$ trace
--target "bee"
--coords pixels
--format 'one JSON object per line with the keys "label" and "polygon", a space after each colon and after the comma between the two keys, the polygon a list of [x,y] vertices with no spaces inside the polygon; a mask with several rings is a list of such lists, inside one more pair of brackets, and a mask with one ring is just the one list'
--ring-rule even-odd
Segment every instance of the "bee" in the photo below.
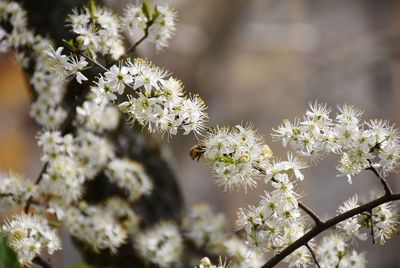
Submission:
{"label": "bee", "polygon": [[205,146],[198,144],[196,145],[191,148],[190,155],[193,161],[196,157],[198,162],[205,151]]}

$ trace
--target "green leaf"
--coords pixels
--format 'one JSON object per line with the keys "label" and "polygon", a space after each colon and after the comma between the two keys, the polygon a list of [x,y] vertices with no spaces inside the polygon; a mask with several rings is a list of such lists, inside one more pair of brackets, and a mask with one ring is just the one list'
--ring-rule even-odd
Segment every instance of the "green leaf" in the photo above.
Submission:
{"label": "green leaf", "polygon": [[68,40],[62,39],[63,44],[71,51],[75,51],[75,48],[74,43],[72,39]]}
{"label": "green leaf", "polygon": [[15,268],[21,268],[21,266],[19,263],[15,252],[8,246],[7,241],[8,239],[6,235],[2,234],[0,234],[0,267]]}
{"label": "green leaf", "polygon": [[142,11],[146,17],[146,18],[150,20],[151,18],[150,14],[151,10],[151,7],[146,0],[143,0],[142,7],[141,5]]}
{"label": "green leaf", "polygon": [[95,20],[96,17],[95,16],[96,5],[95,4],[95,0],[89,0],[88,3],[88,7],[90,15],[92,20]]}
{"label": "green leaf", "polygon": [[160,14],[157,8],[157,5],[156,7],[155,5],[154,10],[152,18],[152,21],[154,21],[158,18]]}
{"label": "green leaf", "polygon": [[50,220],[48,221],[49,225],[50,226],[54,228],[56,228],[60,227],[60,223],[58,221]]}

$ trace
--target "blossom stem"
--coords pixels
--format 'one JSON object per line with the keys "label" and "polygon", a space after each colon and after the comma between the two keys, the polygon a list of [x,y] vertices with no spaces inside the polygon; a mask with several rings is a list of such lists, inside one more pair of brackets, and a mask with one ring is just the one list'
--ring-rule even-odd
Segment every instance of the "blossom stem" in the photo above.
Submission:
{"label": "blossom stem", "polygon": [[150,20],[146,23],[146,28],[144,30],[144,35],[130,47],[128,48],[126,53],[121,57],[126,58],[128,53],[135,51],[138,46],[147,38],[149,34],[149,30],[151,26],[154,22],[154,19]]}
{"label": "blossom stem", "polygon": [[364,204],[355,208],[338,215],[324,222],[320,225],[316,226],[306,233],[300,238],[272,258],[265,264],[261,268],[269,268],[273,267],[297,249],[305,245],[312,239],[319,235],[319,234],[341,222],[361,213],[371,210],[385,203],[397,200],[400,200],[400,193],[396,193],[383,196],[370,202]]}
{"label": "blossom stem", "polygon": [[372,217],[372,209],[370,209],[368,215],[369,215],[368,218],[369,216],[370,226],[371,231],[372,243],[375,244],[376,242],[375,240],[374,229]]}
{"label": "blossom stem", "polygon": [[375,167],[373,167],[370,160],[368,160],[369,164],[369,167],[366,169],[372,171],[380,181],[384,188],[386,196],[387,195],[391,195],[393,193],[389,185],[385,179],[378,171]]}
{"label": "blossom stem", "polygon": [[83,53],[79,53],[78,51],[77,55],[79,55],[83,57],[91,63],[102,69],[102,70],[106,72],[109,71],[107,68],[97,61],[91,58]]}
{"label": "blossom stem", "polygon": [[314,252],[311,247],[310,247],[308,243],[306,243],[306,246],[307,248],[310,252],[314,261],[314,262],[318,268],[322,268],[321,267],[316,257]]}

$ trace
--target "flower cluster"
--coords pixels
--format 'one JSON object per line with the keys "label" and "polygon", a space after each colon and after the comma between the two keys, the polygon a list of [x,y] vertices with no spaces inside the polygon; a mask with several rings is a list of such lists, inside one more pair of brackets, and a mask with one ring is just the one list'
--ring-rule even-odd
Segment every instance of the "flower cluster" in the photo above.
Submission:
{"label": "flower cluster", "polygon": [[218,265],[216,265],[212,264],[212,263],[208,257],[205,257],[201,259],[200,264],[199,266],[195,266],[195,268],[227,268],[230,266],[225,263],[227,262],[223,262],[221,258],[220,257]]}
{"label": "flower cluster", "polygon": [[[1,24],[0,29],[1,36],[0,43],[0,51],[4,52],[12,48],[16,48],[25,46],[34,42],[35,36],[31,31],[27,31],[27,20],[26,11],[22,9],[19,3],[15,2],[1,1],[0,4],[0,20]],[[24,58],[24,55],[20,54],[19,58]],[[24,63],[23,66],[27,64],[26,60],[25,62],[20,63]]]}
{"label": "flower cluster", "polygon": [[156,6],[153,13],[151,14],[150,8],[147,3],[144,2],[141,6],[130,5],[124,10],[123,23],[124,28],[130,37],[133,38],[135,34],[138,29],[147,32],[148,36],[148,40],[156,45],[157,51],[167,46],[169,40],[172,36],[175,30],[176,12],[172,9],[167,6]]}
{"label": "flower cluster", "polygon": [[265,184],[272,179],[273,180],[275,176],[281,173],[284,173],[291,177],[294,177],[300,181],[304,180],[304,176],[300,170],[304,169],[309,167],[306,161],[301,158],[289,153],[287,156],[287,160],[283,161],[278,159],[274,159],[268,163],[267,163],[265,171],[266,176],[265,177]]}
{"label": "flower cluster", "polygon": [[262,138],[258,136],[256,132],[251,125],[244,126],[238,125],[234,128],[225,127],[213,129],[204,139],[201,143],[206,161],[211,165],[213,174],[216,178],[216,184],[222,186],[230,190],[234,187],[244,186],[245,189],[255,187],[256,183],[256,177],[261,175],[258,169],[266,166],[272,153],[268,146],[263,143]]}
{"label": "flower cluster", "polygon": [[[92,95],[77,111],[78,115],[77,120],[93,131],[101,131],[100,114],[105,114],[112,119],[109,127],[116,126],[118,119],[117,113],[111,109],[109,104],[117,99],[117,95],[128,94],[129,100],[119,104],[120,111],[128,114],[131,122],[136,122],[149,128],[150,132],[158,131],[172,135],[176,135],[179,129],[183,130],[185,135],[193,131],[196,135],[201,133],[207,118],[205,111],[205,105],[201,98],[196,95],[192,96],[186,96],[181,82],[171,76],[165,71],[142,59],[138,58],[133,61],[129,59],[116,65],[111,66],[105,73],[97,78],[95,85],[91,87]],[[66,56],[61,54],[63,47],[59,48],[51,53],[50,68],[66,76],[75,76],[79,83],[86,78],[80,72],[84,68],[70,66],[69,59],[77,59],[77,55]],[[77,66],[81,64],[81,60],[76,62]]]}
{"label": "flower cluster", "polygon": [[0,182],[1,180],[0,189],[0,205],[2,209],[11,207],[15,205],[22,205],[30,198],[32,198],[37,195],[37,186],[33,185],[31,181],[24,179],[17,174],[10,173],[9,175],[4,175],[0,173]]}
{"label": "flower cluster", "polygon": [[76,119],[74,123],[77,127],[85,128],[83,129],[100,134],[104,133],[106,131],[111,131],[117,128],[120,121],[120,113],[116,106],[112,105],[108,99],[104,98],[97,98],[93,95],[89,95],[82,105],[76,108]]}
{"label": "flower cluster", "polygon": [[235,268],[260,268],[265,262],[265,258],[260,255],[256,254],[252,252],[250,247],[246,245],[246,243],[241,239],[234,236],[224,241],[224,250],[227,256],[234,259],[234,261],[230,267]]}
{"label": "flower cluster", "polygon": [[[352,240],[356,238],[362,240],[366,240],[368,237],[368,233],[373,227],[373,239],[377,241],[381,244],[384,244],[393,234],[398,223],[398,217],[395,208],[391,202],[389,203],[385,203],[373,209],[369,212],[359,214],[337,224],[337,228],[343,233],[343,238],[347,240]],[[359,206],[360,204],[357,194],[345,201],[337,210],[338,214],[344,213]]]}
{"label": "flower cluster", "polygon": [[127,192],[130,201],[134,201],[138,199],[144,195],[148,195],[152,192],[153,186],[152,182],[145,172],[144,166],[137,162],[127,159],[119,159],[115,158],[107,165],[106,175],[109,177],[110,181],[114,183]]}
{"label": "flower cluster", "polygon": [[36,254],[40,254],[43,249],[46,249],[49,254],[53,254],[57,250],[61,249],[61,243],[59,238],[54,229],[50,227],[46,219],[37,215],[33,216],[22,214],[23,215],[14,216],[12,220],[6,222],[2,228],[2,232],[7,235],[9,245],[17,254],[19,262],[24,265],[30,265]]}
{"label": "flower cluster", "polygon": [[32,104],[30,114],[36,121],[38,123],[44,127],[50,129],[55,129],[60,126],[67,116],[65,109],[61,105],[65,92],[65,86],[62,79],[58,76],[53,74],[48,64],[50,57],[45,50],[49,45],[49,41],[43,39],[43,44],[39,46],[34,44],[33,48],[38,51],[35,60],[35,69],[30,82],[37,95],[36,101]]}
{"label": "flower cluster", "polygon": [[[366,232],[361,232],[362,222],[362,221],[358,219],[361,217],[356,215],[344,221],[343,221],[337,225],[337,228],[343,231],[344,232],[344,236],[342,237],[345,237],[349,239],[357,238],[361,240],[365,240],[369,237],[368,236]],[[355,208],[359,206],[358,201],[358,197],[359,196],[355,195],[354,196],[345,201],[337,210],[337,214],[341,214]]]}
{"label": "flower cluster", "polygon": [[103,56],[111,56],[112,59],[117,60],[125,53],[125,50],[121,33],[122,29],[120,28],[121,24],[120,18],[110,10],[106,8],[92,5],[90,5],[80,10],[75,9],[72,14],[70,14],[67,20],[67,25],[71,27],[73,33],[77,35],[76,41],[80,50],[85,51],[95,59],[98,53]]}
{"label": "flower cluster", "polygon": [[258,207],[250,206],[246,209],[240,209],[238,213],[237,225],[238,229],[244,229],[247,235],[247,241],[256,251],[261,252],[269,251],[277,253],[303,235],[306,231],[306,226],[299,209],[298,204],[298,195],[295,191],[295,186],[286,173],[280,173],[275,175],[272,184],[274,190],[270,193],[265,193]]}
{"label": "flower cluster", "polygon": [[163,222],[139,234],[136,238],[135,247],[141,255],[147,260],[161,267],[173,267],[173,265],[179,263],[181,256],[183,248],[182,247],[182,238],[176,225],[170,222]]}
{"label": "flower cluster", "polygon": [[77,238],[87,243],[92,247],[94,251],[98,251],[102,249],[110,249],[111,252],[116,253],[117,249],[124,243],[125,243],[128,235],[126,231],[118,222],[112,211],[105,210],[100,206],[90,206],[83,202],[82,202],[76,207],[68,207],[66,214],[66,225],[71,234]]}
{"label": "flower cluster", "polygon": [[311,253],[307,247],[305,246],[303,246],[297,249],[292,253],[284,259],[284,263],[285,262],[289,263],[288,267],[291,268],[296,267],[309,267],[309,266],[311,262]]}
{"label": "flower cluster", "polygon": [[398,224],[399,217],[398,210],[394,206],[392,202],[388,203],[385,203],[372,210],[372,222],[374,235],[374,239],[380,242],[380,244],[384,244],[396,231],[396,228]]}
{"label": "flower cluster", "polygon": [[129,96],[129,100],[124,102],[119,105],[121,111],[128,114],[132,123],[137,122],[143,126],[147,125],[150,132],[158,131],[172,135],[177,134],[178,130],[182,129],[185,135],[193,131],[196,134],[200,134],[204,128],[204,124],[207,118],[205,111],[205,105],[199,96],[185,96],[182,83],[178,80],[168,75],[167,72],[142,59],[136,59],[133,61],[128,60],[126,66],[115,66],[111,67],[110,72],[105,73],[103,90],[99,92],[99,87],[96,92],[101,96],[111,96],[115,98],[109,91],[121,93],[126,84],[130,85]]}
{"label": "flower cluster", "polygon": [[139,232],[139,225],[141,221],[140,217],[131,207],[126,201],[121,198],[117,197],[112,197],[107,199],[102,208],[104,209],[106,215],[110,215],[123,227],[132,238]]}
{"label": "flower cluster", "polygon": [[64,80],[69,81],[75,78],[79,84],[82,84],[82,81],[87,81],[88,79],[84,76],[82,72],[87,68],[88,64],[87,60],[82,56],[77,56],[73,54],[69,56],[62,54],[63,48],[64,47],[60,47],[55,50],[50,45],[48,53],[49,57],[47,61],[48,68],[52,71],[52,73],[57,75],[60,80]]}
{"label": "flower cluster", "polygon": [[189,213],[185,219],[183,224],[184,234],[186,238],[190,240],[194,243],[196,247],[200,248],[204,248],[208,250],[216,250],[221,247],[221,243],[228,238],[227,228],[227,224],[224,215],[220,214],[215,214],[208,205],[204,204],[199,204],[192,207]]}
{"label": "flower cluster", "polygon": [[316,256],[319,264],[321,268],[337,267],[340,268],[362,268],[366,267],[366,261],[364,253],[359,254],[354,250],[349,250],[348,245],[343,238],[344,237],[334,233],[330,235],[325,237],[324,237],[321,243],[316,250]]}
{"label": "flower cluster", "polygon": [[15,52],[20,65],[31,72],[30,84],[36,95],[35,101],[31,107],[30,115],[42,126],[51,129],[55,129],[62,123],[66,116],[66,112],[60,104],[63,98],[65,90],[64,85],[60,79],[52,74],[47,64],[49,57],[46,51],[51,42],[47,39],[35,34],[28,29],[27,22],[26,13],[17,2],[0,1],[0,25],[9,26],[4,28],[0,27],[0,51],[5,51],[12,48]]}
{"label": "flower cluster", "polygon": [[39,191],[50,200],[54,209],[62,214],[57,213],[58,217],[62,217],[63,208],[68,207],[72,202],[77,200],[81,195],[83,191],[83,184],[87,179],[91,179],[107,164],[109,159],[113,156],[113,149],[107,140],[90,132],[82,131],[78,132],[76,138],[69,134],[62,136],[59,131],[44,131],[38,137],[38,144],[42,147],[44,154],[41,160],[47,163],[47,168],[42,176],[42,180],[39,185]]}
{"label": "flower cluster", "polygon": [[230,257],[232,260],[229,267],[236,268],[259,268],[263,263],[263,259],[261,256],[251,253],[251,249],[240,239],[228,231],[225,217],[221,214],[217,214],[212,211],[209,206],[202,204],[192,207],[191,211],[184,221],[183,226],[183,234],[187,240],[190,240],[197,248],[202,249],[211,254]]}
{"label": "flower cluster", "polygon": [[386,175],[398,166],[400,158],[400,150],[399,135],[397,129],[386,121],[378,120],[372,120],[365,122],[361,121],[362,112],[352,106],[345,105],[338,108],[339,112],[333,120],[330,116],[331,109],[325,104],[310,104],[310,109],[301,121],[297,119],[293,122],[286,120],[278,128],[274,130],[273,139],[282,141],[283,146],[290,144],[294,150],[303,155],[309,157],[314,161],[329,153],[341,154],[341,158],[337,167],[342,176],[347,176],[351,184],[351,177],[370,167],[377,167],[382,169],[384,175]]}

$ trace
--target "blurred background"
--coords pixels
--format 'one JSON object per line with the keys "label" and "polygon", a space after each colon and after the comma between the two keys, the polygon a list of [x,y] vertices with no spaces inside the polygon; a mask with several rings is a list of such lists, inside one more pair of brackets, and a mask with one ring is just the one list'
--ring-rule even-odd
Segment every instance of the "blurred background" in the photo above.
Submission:
{"label": "blurred background", "polygon": [[[335,0],[201,0],[173,0],[157,2],[175,7],[179,16],[176,34],[169,47],[157,54],[152,45],[144,44],[139,49],[140,55],[169,70],[184,83],[187,91],[200,94],[206,101],[210,118],[210,126],[223,125],[233,125],[249,121],[253,122],[277,156],[284,158],[287,150],[279,144],[271,141],[270,131],[286,118],[292,119],[303,114],[308,107],[308,103],[316,100],[327,103],[334,108],[345,103],[352,104],[364,111],[364,119],[377,118],[389,119],[396,124],[400,121],[400,4],[398,0]],[[36,177],[41,167],[39,150],[34,137],[39,129],[28,116],[29,102],[23,75],[10,54],[2,54],[0,60],[0,168],[5,171],[12,169],[32,178]],[[189,155],[190,148],[196,143],[195,137],[189,136],[176,136],[168,142],[164,139],[166,156],[177,175],[188,209],[195,203],[208,202],[215,210],[224,212],[233,228],[238,208],[259,202],[260,196],[268,187],[260,181],[257,189],[247,192],[225,192],[214,185],[209,168],[203,162],[192,161]],[[353,184],[349,185],[346,179],[336,177],[335,165],[338,159],[330,157],[304,172],[306,179],[299,186],[299,191],[305,193],[304,202],[324,218],[333,216],[338,205],[354,193],[364,196],[375,190],[381,191],[381,187],[375,177],[365,172],[353,179]],[[358,243],[359,251],[367,250],[368,267],[400,267],[400,258],[397,253],[400,243],[398,235],[384,246],[372,245],[370,240]],[[121,11],[128,1],[108,0],[109,4],[117,11]],[[396,191],[400,190],[399,176],[393,173],[388,180]],[[65,263],[71,263],[71,256],[61,256]],[[74,253],[72,260],[79,257]]]}

